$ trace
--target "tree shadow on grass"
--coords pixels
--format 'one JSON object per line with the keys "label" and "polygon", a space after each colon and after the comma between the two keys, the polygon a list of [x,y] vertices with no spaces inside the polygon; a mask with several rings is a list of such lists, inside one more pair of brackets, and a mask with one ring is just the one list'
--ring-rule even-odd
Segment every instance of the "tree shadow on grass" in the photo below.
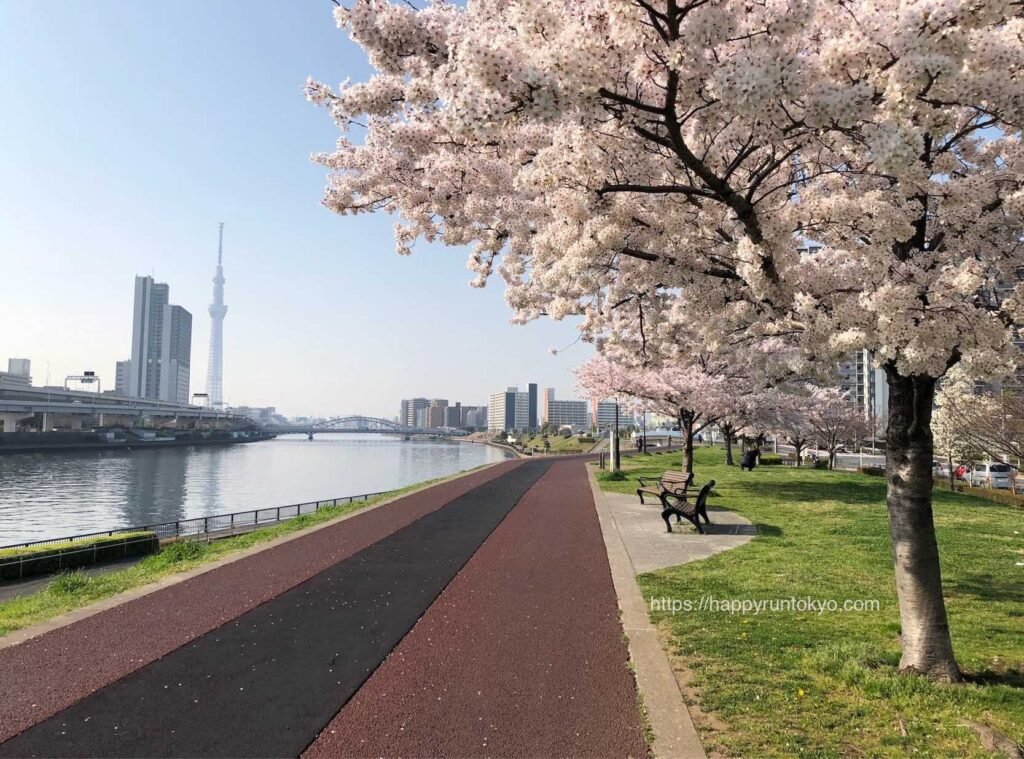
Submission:
{"label": "tree shadow on grass", "polygon": [[1024,585],[1018,580],[985,574],[971,576],[946,578],[944,582],[948,589],[955,592],[972,595],[982,600],[997,601],[1010,601],[1024,604]]}
{"label": "tree shadow on grass", "polygon": [[1013,688],[1024,689],[1024,672],[1014,669],[1003,671],[984,670],[979,672],[969,673],[964,673],[964,680],[969,683],[984,686],[995,686],[1000,685]]}
{"label": "tree shadow on grass", "polygon": [[823,501],[831,501],[845,504],[885,506],[885,488],[884,481],[880,483],[874,482],[859,483],[843,482],[829,483],[825,482],[789,483],[768,482],[757,484],[751,484],[750,489],[755,499],[762,494],[772,499],[790,503],[819,503]]}

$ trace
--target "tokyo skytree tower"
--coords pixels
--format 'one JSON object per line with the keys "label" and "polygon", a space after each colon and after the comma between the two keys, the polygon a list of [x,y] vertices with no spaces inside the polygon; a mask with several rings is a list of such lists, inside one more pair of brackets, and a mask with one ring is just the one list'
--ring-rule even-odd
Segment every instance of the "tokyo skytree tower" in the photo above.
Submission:
{"label": "tokyo skytree tower", "polygon": [[224,223],[220,222],[219,229],[218,259],[214,280],[213,301],[209,307],[211,324],[207,387],[208,402],[214,408],[224,407],[223,390],[223,322],[228,309],[224,302],[224,279],[222,261]]}

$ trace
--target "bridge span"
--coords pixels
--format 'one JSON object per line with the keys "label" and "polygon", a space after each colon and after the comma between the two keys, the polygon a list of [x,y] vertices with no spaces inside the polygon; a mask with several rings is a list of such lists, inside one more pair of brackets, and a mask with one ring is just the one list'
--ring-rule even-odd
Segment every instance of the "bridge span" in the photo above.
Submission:
{"label": "bridge span", "polygon": [[282,425],[278,424],[264,425],[263,430],[273,434],[346,434],[365,433],[403,436],[422,435],[453,437],[468,435],[468,431],[452,428],[416,428],[406,427],[391,420],[360,415],[350,416],[333,418],[312,424]]}

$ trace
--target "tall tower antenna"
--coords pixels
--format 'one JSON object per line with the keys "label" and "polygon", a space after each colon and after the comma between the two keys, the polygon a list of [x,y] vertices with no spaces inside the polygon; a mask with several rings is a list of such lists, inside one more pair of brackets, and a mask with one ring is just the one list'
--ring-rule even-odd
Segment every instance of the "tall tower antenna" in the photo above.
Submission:
{"label": "tall tower antenna", "polygon": [[224,222],[219,222],[218,260],[214,280],[213,301],[209,307],[211,320],[210,344],[207,383],[208,403],[215,408],[224,407],[223,390],[223,322],[228,308],[224,303],[224,285],[225,281],[222,262]]}

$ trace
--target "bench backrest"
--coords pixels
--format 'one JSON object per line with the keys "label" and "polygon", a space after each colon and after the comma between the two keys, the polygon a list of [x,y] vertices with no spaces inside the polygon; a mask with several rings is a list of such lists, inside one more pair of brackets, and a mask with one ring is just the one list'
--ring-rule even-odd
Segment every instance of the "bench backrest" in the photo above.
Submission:
{"label": "bench backrest", "polygon": [[715,484],[715,480],[711,480],[701,487],[701,488],[696,499],[695,507],[699,508],[705,506],[707,498]]}
{"label": "bench backrest", "polygon": [[693,482],[694,472],[682,472],[678,470],[669,470],[664,472],[660,479],[662,484],[669,487],[688,486]]}

